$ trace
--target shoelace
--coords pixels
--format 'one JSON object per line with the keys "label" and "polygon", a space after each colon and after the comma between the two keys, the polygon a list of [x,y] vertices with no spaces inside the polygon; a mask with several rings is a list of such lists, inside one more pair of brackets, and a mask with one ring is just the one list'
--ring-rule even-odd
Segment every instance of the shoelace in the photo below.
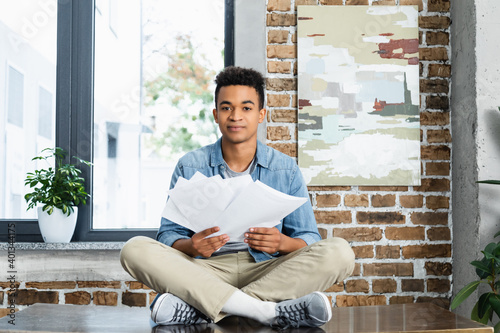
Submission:
{"label": "shoelace", "polygon": [[282,329],[286,329],[291,327],[296,328],[300,327],[300,321],[311,319],[305,302],[300,303],[288,306],[278,306],[277,325]]}
{"label": "shoelace", "polygon": [[175,308],[175,311],[172,318],[172,321],[175,322],[181,323],[185,325],[189,325],[194,324],[200,319],[200,314],[192,307],[186,304],[177,304]]}

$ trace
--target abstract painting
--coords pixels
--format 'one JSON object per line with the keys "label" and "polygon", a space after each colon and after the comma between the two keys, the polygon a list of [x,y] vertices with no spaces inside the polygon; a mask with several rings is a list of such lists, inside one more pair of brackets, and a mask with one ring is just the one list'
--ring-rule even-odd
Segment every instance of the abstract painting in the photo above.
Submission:
{"label": "abstract painting", "polygon": [[420,146],[418,28],[418,10],[416,6],[298,6],[298,163],[308,185],[420,185]]}

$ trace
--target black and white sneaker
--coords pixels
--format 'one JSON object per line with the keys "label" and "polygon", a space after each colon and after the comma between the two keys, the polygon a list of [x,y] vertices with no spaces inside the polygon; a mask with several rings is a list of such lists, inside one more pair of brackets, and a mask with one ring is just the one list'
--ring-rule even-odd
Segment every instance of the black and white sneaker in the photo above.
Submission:
{"label": "black and white sneaker", "polygon": [[210,319],[199,311],[176,296],[169,293],[164,293],[157,298],[151,311],[151,320],[157,325],[186,325],[201,324],[210,322]]}
{"label": "black and white sneaker", "polygon": [[277,303],[276,308],[276,319],[271,326],[283,329],[303,327],[318,327],[323,325],[331,319],[332,315],[332,311],[330,302],[326,295],[320,292],[315,292],[293,300],[288,300]]}

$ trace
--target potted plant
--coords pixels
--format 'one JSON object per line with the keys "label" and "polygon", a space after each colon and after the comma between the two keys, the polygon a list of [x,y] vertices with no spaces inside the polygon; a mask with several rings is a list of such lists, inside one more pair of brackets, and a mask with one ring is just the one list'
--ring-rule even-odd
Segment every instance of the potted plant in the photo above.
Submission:
{"label": "potted plant", "polygon": [[[37,208],[39,226],[43,238],[45,242],[69,242],[74,232],[76,224],[78,209],[77,205],[81,204],[86,204],[86,199],[91,196],[85,191],[84,180],[80,175],[82,171],[72,164],[63,164],[66,153],[63,149],[56,147],[43,149],[40,156],[36,156],[31,160],[43,160],[47,162],[48,168],[43,168],[28,173],[25,181],[25,185],[30,187],[32,192],[26,194],[24,197],[28,204],[28,209]],[[73,157],[81,163],[91,167],[90,162],[81,159],[77,157]],[[54,167],[50,166],[49,161],[50,158],[54,158],[55,162]]]}
{"label": "potted plant", "polygon": [[[457,293],[451,304],[451,310],[456,308],[476,290],[481,283],[487,284],[491,290],[481,294],[472,311],[471,315],[471,319],[486,324],[493,319],[494,312],[500,318],[500,241],[496,243],[489,243],[482,252],[483,258],[477,261],[470,262],[476,269],[476,273],[479,279],[468,284]],[[483,181],[477,181],[477,183],[500,185],[500,180],[485,180]],[[494,325],[494,333],[500,332],[500,321]],[[500,235],[498,231],[494,236],[494,238]]]}

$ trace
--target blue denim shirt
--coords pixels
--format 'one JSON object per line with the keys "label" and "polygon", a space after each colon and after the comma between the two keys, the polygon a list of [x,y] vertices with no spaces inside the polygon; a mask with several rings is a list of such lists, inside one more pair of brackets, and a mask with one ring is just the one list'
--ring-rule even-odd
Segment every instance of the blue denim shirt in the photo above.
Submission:
{"label": "blue denim shirt", "polygon": [[[253,181],[257,180],[281,192],[294,196],[307,198],[308,201],[286,217],[276,227],[284,234],[290,237],[302,239],[309,245],[321,239],[317,227],[305,182],[299,169],[294,159],[280,152],[257,141],[256,166],[251,175]],[[170,188],[174,187],[179,177],[189,179],[198,171],[208,177],[219,175],[224,178],[224,171],[225,165],[222,154],[221,139],[216,142],[186,154],[179,161],[173,173]],[[194,232],[167,219],[162,217],[161,225],[157,234],[157,240],[169,246],[177,240],[182,238],[186,239],[191,238]],[[278,256],[280,253],[270,254],[249,248],[250,253],[258,263]]]}

